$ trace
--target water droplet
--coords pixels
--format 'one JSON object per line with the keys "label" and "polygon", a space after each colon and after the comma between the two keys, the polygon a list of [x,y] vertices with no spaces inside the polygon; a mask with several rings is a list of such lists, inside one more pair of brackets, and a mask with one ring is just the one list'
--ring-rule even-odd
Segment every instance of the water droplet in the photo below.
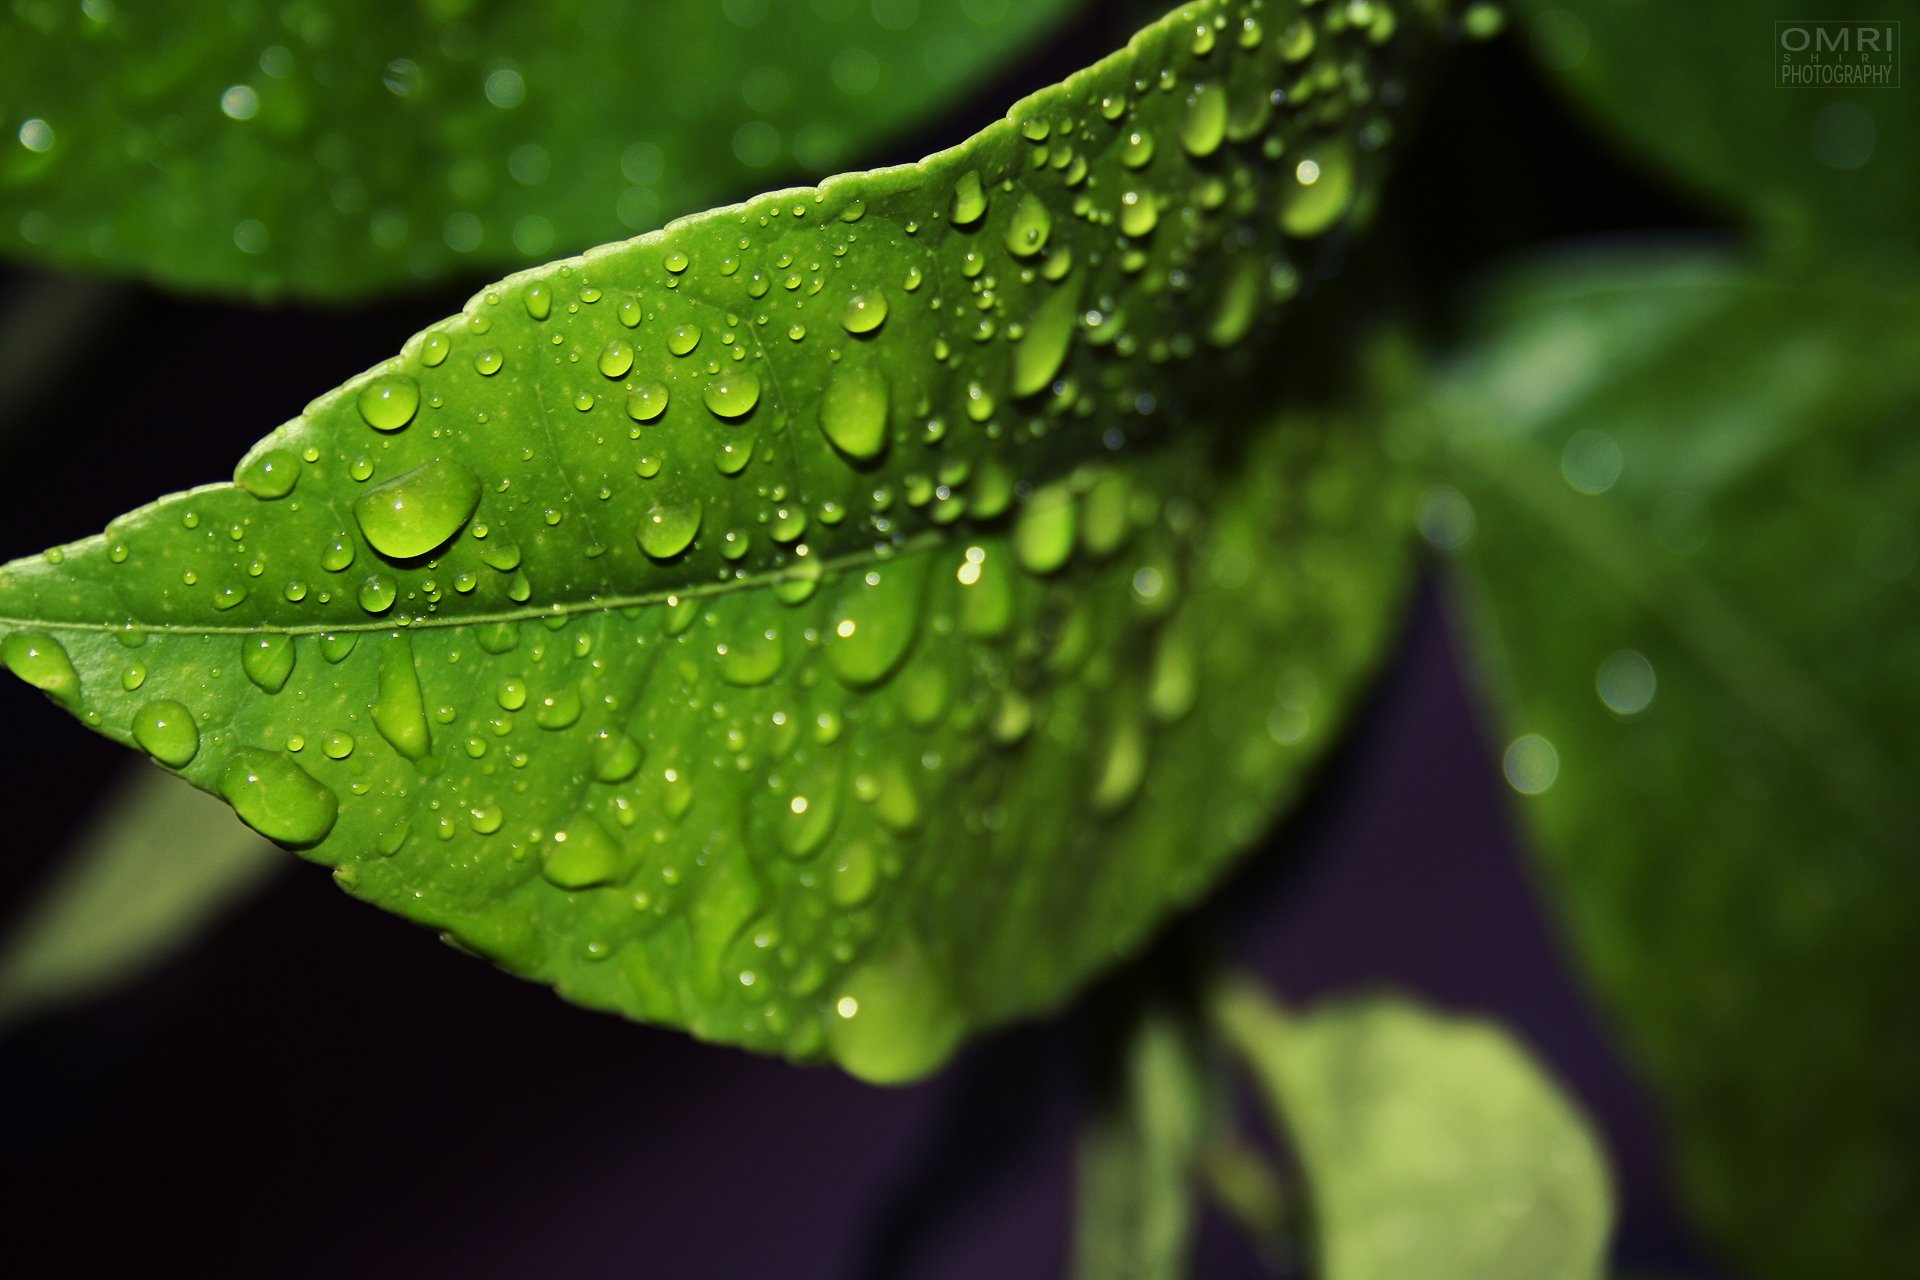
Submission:
{"label": "water droplet", "polygon": [[944,982],[914,943],[903,940],[852,973],[837,990],[827,1028],[828,1045],[833,1058],[849,1073],[872,1084],[901,1084],[925,1075],[947,1060],[959,1043],[965,1026]]}
{"label": "water droplet", "polygon": [[953,225],[960,227],[971,226],[983,217],[987,208],[987,199],[979,172],[970,170],[957,181],[952,199],[950,217]]}
{"label": "water droplet", "polygon": [[638,543],[645,554],[658,561],[669,560],[685,551],[693,542],[701,524],[704,509],[698,499],[691,499],[684,502],[655,505],[642,522],[637,534]]}
{"label": "water droplet", "polygon": [[869,462],[878,458],[886,448],[890,398],[886,378],[878,368],[865,366],[853,367],[842,365],[833,375],[821,403],[820,426],[830,443],[845,456],[858,462]]}
{"label": "water droplet", "polygon": [[1524,795],[1536,795],[1548,790],[1556,781],[1560,766],[1558,754],[1550,740],[1538,734],[1526,734],[1512,740],[1503,756],[1503,771],[1510,785]]}
{"label": "water droplet", "polygon": [[552,295],[547,285],[543,283],[535,283],[526,288],[523,298],[526,311],[531,318],[537,321],[545,321],[551,315]]}
{"label": "water droplet", "polygon": [[291,636],[276,633],[249,636],[242,640],[242,666],[249,679],[258,687],[270,694],[276,694],[284,688],[294,668],[295,662],[294,642]]}
{"label": "water droplet", "polygon": [[565,686],[554,692],[543,696],[535,706],[535,723],[544,730],[555,731],[566,729],[577,723],[583,713],[583,706],[578,690],[570,686]]}
{"label": "water droplet", "polygon": [[1139,238],[1148,235],[1156,228],[1159,218],[1158,207],[1150,192],[1128,191],[1122,196],[1119,218],[1121,230],[1130,237]]}
{"label": "water droplet", "polygon": [[675,357],[684,357],[690,354],[697,348],[703,337],[703,331],[700,326],[691,324],[682,324],[671,330],[667,338],[668,349]]}
{"label": "water droplet", "polygon": [[722,680],[737,687],[753,687],[768,683],[779,673],[784,661],[784,646],[781,634],[777,629],[767,628],[743,641],[728,641],[718,646],[719,673]]}
{"label": "water droplet", "polygon": [[424,338],[421,349],[422,362],[428,367],[436,367],[443,363],[451,352],[451,340],[445,333],[430,333]]}
{"label": "water droplet", "polygon": [[200,748],[200,734],[191,712],[182,704],[173,700],[159,700],[145,705],[133,716],[131,731],[136,743],[157,761],[171,768],[179,769],[190,763]]}
{"label": "water droplet", "polygon": [[634,350],[630,342],[616,338],[607,344],[599,357],[598,366],[601,373],[608,378],[617,379],[625,377],[634,364]]}
{"label": "water droplet", "polygon": [[1615,714],[1625,718],[1641,715],[1652,705],[1657,692],[1658,683],[1655,669],[1647,658],[1636,650],[1627,649],[1614,652],[1599,665],[1595,682],[1596,692],[1604,705]]}
{"label": "water droplet", "polygon": [[278,449],[262,452],[249,459],[241,468],[236,479],[241,488],[256,498],[270,501],[282,498],[292,492],[299,480],[299,462],[292,454]]}
{"label": "water droplet", "polygon": [[873,290],[851,297],[842,312],[841,324],[848,333],[858,335],[870,334],[880,328],[889,314],[889,304],[885,293],[879,290]]}
{"label": "water droplet", "polygon": [[1289,235],[1304,238],[1319,235],[1334,226],[1350,209],[1355,195],[1355,169],[1351,153],[1344,144],[1336,140],[1325,143],[1307,154],[1295,165],[1295,182],[1287,186],[1282,195],[1279,225]]}
{"label": "water droplet", "polygon": [[371,713],[376,730],[403,758],[419,762],[429,754],[431,747],[430,733],[420,684],[410,643],[403,635],[387,638],[382,647],[377,690]]}
{"label": "water droplet", "polygon": [[596,737],[593,756],[593,771],[595,779],[608,785],[626,782],[637,773],[644,759],[644,751],[640,744],[624,732],[607,729]]}
{"label": "water droplet", "polygon": [[1062,568],[1071,556],[1077,533],[1078,504],[1070,490],[1056,484],[1036,493],[1020,516],[1014,528],[1013,541],[1016,559],[1023,569],[1034,574],[1050,574]]}
{"label": "water droplet", "polygon": [[618,876],[620,860],[618,847],[613,838],[599,822],[583,813],[575,815],[564,830],[555,832],[543,850],[543,873],[550,882],[564,890],[581,890],[613,882]]}
{"label": "water droplet", "polygon": [[[1068,354],[1079,320],[1078,287],[1068,286],[1051,291],[1028,322],[1025,332],[1013,349],[1011,385],[1014,395],[1022,398],[1040,393],[1052,385]],[[986,406],[987,415],[991,417],[992,405],[989,397]]]}
{"label": "water droplet", "polygon": [[1226,94],[1216,86],[1203,84],[1197,88],[1187,107],[1180,131],[1182,145],[1194,157],[1206,157],[1218,150],[1224,140],[1228,121],[1228,103]]}
{"label": "water droplet", "polygon": [[703,394],[704,404],[715,416],[727,419],[737,419],[751,412],[758,403],[761,389],[758,377],[750,368],[735,368],[708,383]]}
{"label": "water droplet", "polygon": [[481,482],[471,471],[451,459],[439,458],[373,489],[354,501],[354,515],[369,544],[382,555],[395,560],[416,559],[437,550],[464,528],[477,509],[481,495]]}
{"label": "water droplet", "polygon": [[370,380],[360,391],[357,400],[358,411],[367,425],[385,432],[399,431],[412,421],[418,409],[420,397],[418,385],[413,378],[404,374],[386,374]]}
{"label": "water droplet", "polygon": [[1241,259],[1232,270],[1223,289],[1207,332],[1208,342],[1219,349],[1235,345],[1247,335],[1259,314],[1259,306],[1264,292],[1265,270],[1261,262],[1249,255]]}
{"label": "water droplet", "polygon": [[666,410],[670,396],[669,389],[661,382],[649,382],[630,392],[627,401],[627,414],[637,422],[648,422],[658,419]]}
{"label": "water droplet", "polygon": [[385,575],[375,573],[362,582],[358,592],[358,603],[369,614],[382,614],[393,606],[397,597],[397,587],[393,580]]}
{"label": "water droplet", "polygon": [[78,675],[66,651],[54,638],[42,632],[20,632],[9,635],[0,644],[0,661],[19,678],[64,705],[72,705],[80,692]]}
{"label": "water droplet", "polygon": [[503,367],[503,356],[497,349],[489,348],[481,351],[476,354],[473,362],[475,370],[484,376],[493,376]]}
{"label": "water droplet", "polygon": [[1019,257],[1031,257],[1043,251],[1048,241],[1051,227],[1051,217],[1044,203],[1030,191],[1022,195],[1006,228],[1005,243],[1011,253]]}
{"label": "water droplet", "polygon": [[890,677],[906,656],[918,635],[925,573],[922,559],[896,562],[847,579],[842,586],[825,640],[824,653],[829,670],[842,682],[857,689],[875,686]]}
{"label": "water droplet", "polygon": [[268,838],[287,845],[306,846],[320,842],[332,829],[338,816],[338,799],[334,792],[310,776],[298,764],[284,756],[253,748],[238,749],[223,771],[218,786],[220,794],[249,826]]}

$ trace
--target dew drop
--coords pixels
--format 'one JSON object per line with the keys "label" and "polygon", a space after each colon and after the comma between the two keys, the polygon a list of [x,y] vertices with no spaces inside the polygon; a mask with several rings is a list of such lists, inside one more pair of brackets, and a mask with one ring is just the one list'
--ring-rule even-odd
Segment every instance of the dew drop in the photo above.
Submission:
{"label": "dew drop", "polygon": [[1038,254],[1046,248],[1051,228],[1051,217],[1044,203],[1031,192],[1023,193],[1006,228],[1005,241],[1008,250],[1017,257],[1030,257]]}
{"label": "dew drop", "polygon": [[200,748],[200,734],[191,712],[182,704],[173,700],[158,700],[147,704],[135,713],[131,726],[131,732],[137,744],[157,761],[171,768],[182,768],[194,759]]}
{"label": "dew drop", "polygon": [[72,705],[79,692],[78,675],[65,649],[53,637],[41,632],[20,632],[9,635],[0,644],[0,661],[19,678],[63,705]]}
{"label": "dew drop", "polygon": [[655,505],[643,519],[637,534],[637,540],[643,552],[655,561],[667,561],[683,553],[693,542],[702,522],[703,508],[699,500],[691,499],[684,502]]}
{"label": "dew drop", "polygon": [[418,409],[420,397],[418,385],[413,378],[404,374],[386,374],[370,380],[360,391],[357,400],[358,411],[368,425],[380,431],[391,432],[404,428],[412,421]]}
{"label": "dew drop", "polygon": [[598,368],[603,375],[612,379],[623,378],[632,368],[634,361],[634,351],[631,343],[619,338],[607,343],[598,360]]}
{"label": "dew drop", "polygon": [[716,416],[728,420],[744,417],[758,405],[761,389],[758,377],[751,369],[737,368],[708,383],[703,394],[704,404]]}
{"label": "dew drop", "polygon": [[299,462],[293,455],[281,450],[268,450],[252,457],[241,468],[236,479],[241,488],[256,498],[269,501],[283,498],[293,491],[299,479]]}
{"label": "dew drop", "polygon": [[880,328],[889,314],[889,304],[885,293],[879,290],[873,290],[868,292],[854,295],[847,303],[842,312],[841,324],[848,333],[858,335],[870,334]]}
{"label": "dew drop", "polygon": [[542,870],[545,877],[556,886],[568,890],[581,890],[610,883],[617,878],[619,866],[619,850],[613,838],[599,822],[583,813],[575,815],[564,830],[556,831],[543,849]]}
{"label": "dew drop", "polygon": [[1225,93],[1215,85],[1200,85],[1190,100],[1180,128],[1181,143],[1194,157],[1207,157],[1217,151],[1224,140],[1228,121],[1228,101]]}
{"label": "dew drop", "polygon": [[385,575],[375,573],[362,582],[358,592],[358,603],[369,614],[382,614],[392,607],[397,597],[397,588],[393,580]]}
{"label": "dew drop", "polygon": [[298,764],[284,756],[253,748],[238,749],[223,771],[217,789],[247,825],[268,838],[287,845],[304,846],[318,843],[332,830],[338,815],[338,799],[334,792],[310,776]]}
{"label": "dew drop", "polygon": [[379,554],[395,560],[416,559],[437,550],[463,529],[477,509],[481,495],[481,482],[471,471],[451,459],[439,458],[373,489],[356,500],[353,512],[364,536]]}
{"label": "dew drop", "polygon": [[834,372],[822,400],[820,412],[820,427],[830,443],[844,456],[858,462],[870,462],[880,457],[886,446],[890,399],[888,385],[883,373],[875,367],[850,367],[843,365]]}
{"label": "dew drop", "polygon": [[294,668],[295,654],[292,636],[270,632],[246,637],[242,643],[242,667],[248,677],[257,687],[270,694],[278,693],[284,688]]}
{"label": "dew drop", "polygon": [[963,227],[974,225],[984,216],[987,208],[987,199],[979,172],[970,171],[958,180],[952,198],[950,216],[953,225]]}
{"label": "dew drop", "polygon": [[649,382],[633,390],[627,398],[627,413],[635,422],[650,422],[659,418],[666,410],[669,400],[669,390],[663,383]]}

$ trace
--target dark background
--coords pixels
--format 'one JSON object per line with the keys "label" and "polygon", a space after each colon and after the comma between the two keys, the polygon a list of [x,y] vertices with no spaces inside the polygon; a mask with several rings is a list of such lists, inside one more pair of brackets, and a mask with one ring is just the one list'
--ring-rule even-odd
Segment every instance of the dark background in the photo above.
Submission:
{"label": "dark background", "polygon": [[[1062,1277],[1066,1272],[1085,1011],[985,1038],[929,1083],[887,1091],[575,1010],[336,892],[318,867],[299,866],[187,956],[111,1001],[0,1038],[0,1268],[17,1275],[146,1272],[200,1276],[519,1276]],[[1621,1193],[1620,1263],[1670,1276],[1720,1277],[1678,1224],[1659,1119],[1573,971],[1527,858],[1436,582],[1412,602],[1403,642],[1311,802],[1205,908],[1197,927],[1292,1000],[1384,985],[1502,1020],[1553,1068],[1603,1130]],[[245,447],[319,391],[396,350],[406,335],[455,309],[478,280],[374,309],[255,310],[5,270],[0,285],[0,559],[85,535],[156,494],[227,476]],[[1437,91],[1385,208],[1402,212],[1377,237],[1395,246],[1422,324],[1443,342],[1464,287],[1517,251],[1566,238],[1712,228],[1712,219],[1623,165],[1553,102],[1512,41],[1469,52]],[[0,679],[0,800],[6,811],[0,914],[22,905],[103,789],[136,764],[20,683]],[[874,158],[894,161],[959,136],[1016,97],[1113,46],[1097,21],[1056,42],[935,131]],[[1265,1275],[1233,1233],[1208,1221],[1200,1276]],[[1477,199],[1464,202],[1457,165],[1474,157]]]}

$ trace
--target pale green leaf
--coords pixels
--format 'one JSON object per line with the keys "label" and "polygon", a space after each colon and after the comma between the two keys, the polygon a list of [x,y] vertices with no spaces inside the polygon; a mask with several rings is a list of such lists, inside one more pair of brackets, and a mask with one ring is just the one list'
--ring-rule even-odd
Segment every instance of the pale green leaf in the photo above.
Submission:
{"label": "pale green leaf", "polygon": [[1603,1153],[1577,1109],[1513,1039],[1491,1023],[1436,1014],[1399,999],[1377,998],[1334,1004],[1299,1015],[1283,1013],[1254,988],[1228,988],[1218,1000],[1218,1017],[1288,1137],[1305,1178],[1318,1276],[1335,1280],[1592,1280],[1602,1274],[1611,1219],[1611,1196]]}
{"label": "pale green leaf", "polygon": [[1687,1192],[1719,1244],[1761,1277],[1911,1275],[1920,1264],[1920,1027],[1912,996],[1920,959],[1913,811],[1915,759],[1920,757],[1920,438],[1912,429],[1920,408],[1920,286],[1895,267],[1776,281],[1714,256],[1623,252],[1544,266],[1505,282],[1437,407],[1451,482],[1427,497],[1428,527],[1471,592],[1473,634],[1502,718],[1503,762],[1577,946],[1671,1119]]}
{"label": "pale green leaf", "polygon": [[54,879],[17,919],[9,921],[0,948],[0,1022],[10,1022],[107,992],[168,958],[255,890],[286,857],[238,821],[224,804],[157,770],[143,767],[111,796],[104,810],[63,854]]}
{"label": "pale green leaf", "polygon": [[[1380,649],[1403,581],[1398,490],[1378,440],[1346,419],[1248,410],[1275,375],[1274,319],[1296,287],[1299,242],[1335,233],[1374,196],[1399,86],[1433,33],[1419,12],[1355,26],[1349,10],[1216,1],[1190,5],[962,146],[919,164],[777,194],[503,282],[268,437],[225,484],[162,500],[90,539],[0,571],[0,657],[95,726],[228,797],[256,828],[334,868],[341,884],[579,1002],[890,1080],[931,1070],[968,1029],[1051,1007],[1206,887],[1291,794]],[[1327,357],[1315,353],[1284,375],[1304,396]],[[230,405],[210,364],[209,411]]]}
{"label": "pale green leaf", "polygon": [[210,5],[181,0],[25,0],[0,13],[0,245],[8,256],[210,290],[344,299],[407,282],[495,273],[627,235],[776,181],[833,171],[973,89],[1074,7],[1069,0],[867,3],[863,0],[541,0],[344,0]]}
{"label": "pale green leaf", "polygon": [[1112,1058],[1102,1064],[1078,1144],[1074,1275],[1077,1280],[1174,1280],[1187,1274],[1195,1218],[1194,1195],[1205,1153],[1224,1110],[1215,1076],[1192,1031],[1174,1010],[1158,1000],[1147,1002],[1114,1037]]}

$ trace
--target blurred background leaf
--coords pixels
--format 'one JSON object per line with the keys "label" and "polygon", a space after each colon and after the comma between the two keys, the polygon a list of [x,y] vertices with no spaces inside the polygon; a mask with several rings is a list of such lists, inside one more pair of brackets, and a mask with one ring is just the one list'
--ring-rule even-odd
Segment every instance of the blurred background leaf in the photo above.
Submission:
{"label": "blurred background leaf", "polygon": [[243,826],[224,803],[161,771],[139,765],[57,864],[57,875],[0,938],[0,1026],[88,998],[145,975],[199,937],[222,914],[240,904],[276,870],[294,861]]}
{"label": "blurred background leaf", "polygon": [[1614,251],[1524,270],[1502,284],[1436,408],[1453,480],[1422,502],[1424,531],[1451,556],[1490,690],[1505,719],[1503,769],[1542,845],[1542,866],[1580,952],[1673,1122],[1686,1192],[1721,1246],[1761,1277],[1911,1277],[1920,1267],[1920,940],[1913,812],[1920,739],[1920,440],[1919,291],[1895,269],[1773,280],[1709,254]]}
{"label": "blurred background leaf", "polygon": [[655,0],[642,6],[618,0],[351,0],[278,4],[241,0],[208,22],[205,7],[180,0],[20,0],[0,16],[0,251],[12,257],[202,290],[345,299],[412,282],[498,273],[653,229],[670,218],[787,181],[829,173],[972,91],[1074,7],[1073,0],[874,0]]}
{"label": "blurred background leaf", "polygon": [[1836,30],[1864,23],[1880,33],[1904,20],[1906,33],[1920,32],[1920,8],[1911,0],[1699,0],[1683,5],[1662,5],[1646,0],[1516,0],[1517,30],[1548,74],[1631,155],[1658,167],[1674,182],[1756,226],[1779,248],[1816,251],[1852,240],[1914,241],[1916,207],[1920,207],[1920,133],[1907,88],[1887,86],[1778,84],[1782,28],[1829,24]]}
{"label": "blurred background leaf", "polygon": [[1297,1016],[1283,1012],[1252,986],[1236,985],[1218,999],[1219,1022],[1290,1141],[1304,1174],[1309,1194],[1315,1276],[1338,1280],[1590,1280],[1600,1274],[1613,1215],[1605,1159],[1584,1118],[1519,1044],[1492,1023],[1437,1014],[1399,998],[1375,997],[1330,1004]]}

